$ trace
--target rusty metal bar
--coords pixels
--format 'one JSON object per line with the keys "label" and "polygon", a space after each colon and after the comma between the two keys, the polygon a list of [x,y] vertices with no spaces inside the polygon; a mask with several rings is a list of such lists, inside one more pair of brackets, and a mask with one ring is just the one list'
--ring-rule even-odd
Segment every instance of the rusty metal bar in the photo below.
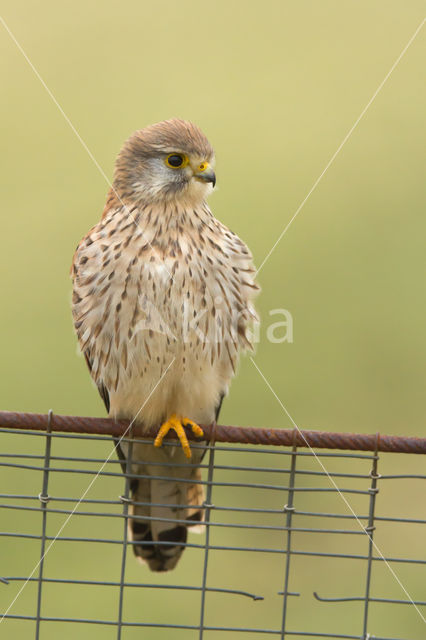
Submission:
{"label": "rusty metal bar", "polygon": [[[294,432],[294,429],[277,429],[215,425],[215,442],[237,443],[259,445],[310,447],[318,449],[334,449],[371,451],[403,453],[426,454],[426,438],[403,436],[380,435],[377,445],[377,434],[347,433],[339,433],[308,430],[302,430]],[[129,421],[115,421],[108,418],[99,418],[76,416],[55,415],[54,431],[60,432],[98,434],[117,436],[122,436],[128,427]],[[37,430],[46,431],[48,424],[48,414],[40,414],[2,411],[0,415],[0,428]],[[143,431],[141,427],[134,425],[134,437],[155,438],[156,430]],[[209,441],[212,437],[212,425],[202,425],[205,436],[205,440]],[[191,440],[195,439],[190,432],[188,436]]]}

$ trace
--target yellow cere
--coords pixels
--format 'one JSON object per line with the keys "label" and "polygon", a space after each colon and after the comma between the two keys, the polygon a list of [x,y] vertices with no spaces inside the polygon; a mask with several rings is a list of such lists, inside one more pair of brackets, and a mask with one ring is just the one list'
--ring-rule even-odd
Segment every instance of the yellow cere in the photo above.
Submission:
{"label": "yellow cere", "polygon": [[199,165],[198,170],[201,172],[205,171],[208,167],[209,166],[208,162],[203,162]]}

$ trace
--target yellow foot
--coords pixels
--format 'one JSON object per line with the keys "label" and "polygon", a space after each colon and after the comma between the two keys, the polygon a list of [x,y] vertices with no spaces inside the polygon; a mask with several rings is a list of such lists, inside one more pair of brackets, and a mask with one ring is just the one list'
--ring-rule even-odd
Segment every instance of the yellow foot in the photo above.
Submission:
{"label": "yellow foot", "polygon": [[170,429],[174,429],[178,437],[186,457],[191,459],[191,451],[185,431],[184,426],[191,427],[192,431],[198,438],[204,436],[202,428],[190,419],[178,417],[176,414],[173,414],[160,428],[154,442],[154,446],[159,447],[161,446],[164,438]]}

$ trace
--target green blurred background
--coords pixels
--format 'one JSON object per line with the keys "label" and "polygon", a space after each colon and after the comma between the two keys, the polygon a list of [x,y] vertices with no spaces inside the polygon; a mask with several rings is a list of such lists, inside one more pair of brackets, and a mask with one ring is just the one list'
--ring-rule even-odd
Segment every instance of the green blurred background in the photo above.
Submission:
{"label": "green blurred background", "polygon": [[[216,150],[218,187],[210,202],[215,214],[248,243],[259,266],[422,20],[425,3],[389,1],[213,2],[43,2],[2,2],[5,21],[109,179],[122,141],[134,130],[173,116],[194,120],[204,130]],[[259,274],[262,291],[258,304],[263,326],[255,358],[259,367],[299,427],[327,430],[374,432],[425,436],[424,385],[426,342],[424,327],[425,298],[424,133],[425,87],[422,71],[425,49],[425,30],[417,37]],[[4,28],[0,35],[2,157],[1,356],[1,409],[103,416],[103,407],[77,351],[71,322],[69,267],[76,243],[100,217],[108,185]],[[279,627],[283,558],[272,555],[211,553],[209,584],[247,589],[267,596],[262,603],[209,594],[206,624]],[[321,605],[311,599],[314,587],[326,595],[362,595],[366,567],[348,563],[322,563],[296,558],[293,589],[303,595],[292,600],[290,628],[361,634],[361,604]],[[221,423],[278,427],[293,426],[249,359],[245,358],[222,411]],[[120,545],[67,545],[58,541],[45,565],[49,576],[118,580],[121,559]],[[199,594],[127,589],[125,614],[127,620],[198,624]],[[116,592],[111,588],[46,587],[44,615],[116,619]],[[424,638],[424,626],[413,606],[373,606],[371,634],[414,639]],[[424,518],[424,495],[417,484],[406,480],[387,486],[380,497],[382,513]],[[203,555],[188,548],[176,572],[158,578],[128,558],[127,580],[200,584]],[[2,539],[0,575],[28,575],[38,556],[39,542]],[[419,527],[382,526],[377,537],[384,555],[421,555],[424,544]],[[120,538],[121,520],[75,517],[63,533]],[[110,627],[43,624],[41,638],[114,638],[116,632]],[[265,340],[270,309],[287,308],[294,320],[294,342],[275,345]],[[0,473],[2,492],[37,494],[41,488],[41,474],[3,468]],[[306,543],[301,533],[295,546],[366,551],[366,540],[356,536],[323,536]],[[217,491],[222,504],[283,505],[286,495]],[[218,541],[239,545],[284,546],[283,536],[214,531]],[[91,477],[52,473],[51,495],[79,497]],[[55,442],[55,455],[107,457],[109,443]],[[39,532],[40,515],[1,510],[1,530]],[[407,598],[388,569],[375,563],[374,595]],[[412,597],[425,600],[424,581],[419,568],[400,565],[393,567]],[[42,438],[2,436],[1,452],[43,453]],[[395,473],[422,470],[422,461],[408,456],[387,456],[383,465]],[[303,496],[303,507],[348,512],[339,497],[320,498],[316,494]],[[0,631],[6,637],[34,637],[32,623],[5,621]],[[116,497],[122,490],[121,479],[101,479],[90,496]],[[35,614],[35,586],[29,584],[11,612]],[[329,468],[367,474],[370,461],[324,461]],[[269,465],[272,457],[222,454],[222,463]],[[170,638],[168,631],[126,629],[123,638]],[[19,585],[0,588],[2,611],[8,606]],[[367,512],[367,499],[348,496],[359,513]],[[54,535],[66,516],[58,515],[49,519],[49,529]],[[196,638],[196,633],[173,631],[173,637]],[[273,482],[272,477],[256,475],[257,482]],[[289,463],[273,456],[275,467]],[[305,468],[319,469],[315,460]]]}

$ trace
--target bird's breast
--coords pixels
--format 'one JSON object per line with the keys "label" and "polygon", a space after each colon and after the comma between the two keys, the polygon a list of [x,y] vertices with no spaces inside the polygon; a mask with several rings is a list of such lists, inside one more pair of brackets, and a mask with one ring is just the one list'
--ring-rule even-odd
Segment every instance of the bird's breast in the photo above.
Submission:
{"label": "bird's breast", "polygon": [[[241,241],[224,227],[201,224],[181,228],[177,225],[159,238],[158,230],[136,228],[124,218],[117,224],[112,218],[103,221],[87,238],[76,254],[73,313],[82,351],[89,352],[93,363],[92,375],[97,383],[102,382],[113,396],[113,402],[128,406],[142,395],[149,395],[164,376],[168,397],[179,389],[192,387],[196,398],[202,398],[209,386],[217,398],[226,386],[235,369],[239,348],[244,345],[244,332],[252,314],[250,303],[251,292],[248,272],[252,271],[251,258]],[[168,404],[165,396],[161,401]]]}

